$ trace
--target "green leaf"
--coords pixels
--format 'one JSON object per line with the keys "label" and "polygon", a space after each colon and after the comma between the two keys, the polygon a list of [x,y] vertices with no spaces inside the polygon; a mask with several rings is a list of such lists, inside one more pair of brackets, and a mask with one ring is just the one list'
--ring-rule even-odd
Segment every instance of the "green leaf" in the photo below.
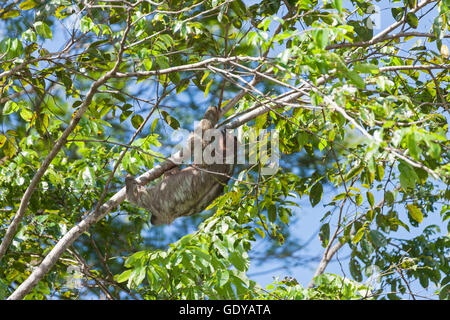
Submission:
{"label": "green leaf", "polygon": [[417,5],[417,0],[407,0],[407,4],[410,9],[412,9],[416,7]]}
{"label": "green leaf", "polygon": [[412,218],[419,223],[421,223],[423,220],[423,215],[420,209],[416,206],[412,204],[408,205],[406,205],[408,211]]}
{"label": "green leaf", "polygon": [[368,191],[366,193],[367,199],[372,209],[374,206],[374,197],[372,193]]}
{"label": "green leaf", "polygon": [[[29,30],[24,31],[21,38],[22,40],[26,40],[31,42],[35,42],[37,40],[36,33],[31,29],[27,29]],[[35,43],[31,45],[34,45],[32,50],[30,49],[26,49],[26,52],[30,53],[34,51],[39,47]],[[35,45],[35,49],[34,47]]]}
{"label": "green leaf", "polygon": [[278,216],[281,221],[286,224],[289,224],[289,209],[283,207],[279,207],[281,208],[278,208]]}
{"label": "green leaf", "polygon": [[18,10],[12,10],[2,15],[1,16],[2,20],[3,19],[13,18],[16,17],[20,15],[20,11]]}
{"label": "green leaf", "polygon": [[27,122],[30,122],[32,120],[33,116],[33,112],[30,110],[26,108],[22,108],[20,112],[20,116]]}
{"label": "green leaf", "polygon": [[398,7],[400,8],[391,8],[391,12],[393,17],[396,21],[400,21],[402,19],[404,12],[404,8],[402,7]]}
{"label": "green leaf", "polygon": [[221,287],[225,285],[228,281],[230,277],[229,274],[228,270],[224,269],[226,270],[219,270],[217,276],[218,282],[218,286]]}
{"label": "green leaf", "polygon": [[310,191],[309,197],[312,207],[315,207],[320,201],[322,197],[323,193],[323,187],[321,183],[320,182],[316,182],[318,183],[314,184]]}
{"label": "green leaf", "polygon": [[11,100],[10,100],[5,103],[3,111],[3,115],[7,115],[17,111],[19,109],[19,105],[15,102]]}
{"label": "green leaf", "polygon": [[28,10],[33,8],[37,6],[39,4],[32,0],[27,0],[18,5],[21,10]]}
{"label": "green leaf", "polygon": [[8,158],[12,158],[14,155],[16,151],[15,142],[15,138],[13,137],[9,137],[9,138],[6,142],[3,148],[4,153]]}
{"label": "green leaf", "polygon": [[3,146],[5,143],[7,139],[8,138],[4,135],[2,133],[0,136],[0,148],[3,147]]}
{"label": "green leaf", "polygon": [[[28,56],[40,47],[38,45],[37,43],[32,43],[26,47],[25,50],[25,54]],[[34,32],[33,33],[34,35]]]}
{"label": "green leaf", "polygon": [[418,26],[419,21],[416,15],[412,12],[408,12],[406,17],[406,21],[412,28],[416,29]]}
{"label": "green leaf", "polygon": [[354,71],[361,73],[378,73],[379,71],[378,66],[371,64],[356,64],[353,68]]}
{"label": "green leaf", "polygon": [[92,19],[87,16],[83,16],[80,21],[80,28],[81,32],[86,33],[92,30],[94,26]]}
{"label": "green leaf", "polygon": [[374,245],[379,248],[381,247],[385,247],[387,244],[387,240],[381,232],[376,230],[375,230],[368,231]]}
{"label": "green leaf", "polygon": [[246,12],[246,8],[247,9],[244,3],[240,0],[235,0],[237,1],[232,1],[230,4],[230,6],[235,13],[239,16],[243,16]]}
{"label": "green leaf", "polygon": [[344,176],[344,180],[347,181],[351,179],[355,176],[359,174],[364,168],[365,167],[363,163],[361,161],[361,163],[355,166],[353,166],[351,170]]}
{"label": "green leaf", "polygon": [[427,149],[427,154],[431,157],[437,160],[439,160],[441,153],[441,148],[439,144],[428,141],[427,140],[428,151]]}
{"label": "green leaf", "polygon": [[134,115],[131,119],[131,122],[134,128],[137,129],[138,129],[143,122],[144,120],[142,116],[138,115]]}
{"label": "green leaf", "polygon": [[178,120],[169,115],[166,111],[161,111],[161,115],[162,115],[164,120],[169,126],[175,130],[177,130],[180,126]]}
{"label": "green leaf", "polygon": [[356,85],[359,88],[363,89],[365,88],[365,84],[364,80],[360,77],[358,72],[351,70],[346,73],[352,83]]}
{"label": "green leaf", "polygon": [[361,240],[364,235],[366,229],[365,227],[361,227],[353,238],[352,241],[352,242],[356,244],[357,243]]}
{"label": "green leaf", "polygon": [[319,234],[319,238],[321,242],[323,247],[325,247],[328,245],[330,233],[330,228],[329,223],[326,223],[321,226]]}
{"label": "green leaf", "polygon": [[230,259],[231,263],[235,266],[237,270],[241,271],[245,271],[246,269],[247,261],[243,256],[242,254],[237,251],[234,251],[230,253]]}
{"label": "green leaf", "polygon": [[376,165],[375,170],[375,179],[378,181],[382,181],[382,180],[384,176],[384,167],[381,165]]}
{"label": "green leaf", "polygon": [[328,30],[326,29],[315,29],[313,32],[313,37],[316,44],[320,49],[324,49],[327,45],[329,40]]}
{"label": "green leaf", "polygon": [[138,268],[134,269],[129,279],[129,282],[128,282],[130,285],[132,281],[132,285],[133,287],[137,287],[141,284],[145,277],[146,273],[146,267],[144,266],[139,266]]}
{"label": "green leaf", "polygon": [[348,193],[344,192],[342,193],[341,193],[335,196],[332,200],[333,202],[336,201],[349,197],[353,196],[354,194],[350,192]]}
{"label": "green leaf", "polygon": [[116,281],[120,283],[124,282],[128,280],[132,272],[131,268],[130,270],[127,270],[120,274],[121,275],[116,276]]}
{"label": "green leaf", "polygon": [[419,160],[419,152],[418,141],[417,141],[415,132],[413,132],[408,135],[407,140],[408,149],[409,153],[413,159],[418,160]]}
{"label": "green leaf", "polygon": [[218,252],[221,256],[227,259],[229,255],[228,254],[226,247],[220,242],[215,242],[214,245],[214,247]]}
{"label": "green leaf", "polygon": [[[354,256],[350,259],[349,266],[350,272],[353,278],[357,281],[361,282],[362,280],[361,266],[360,265]],[[336,289],[340,291],[343,289]]]}
{"label": "green leaf", "polygon": [[190,83],[190,80],[188,79],[184,79],[177,85],[176,90],[177,94],[181,93],[182,92],[188,88]]}
{"label": "green leaf", "polygon": [[155,59],[156,64],[158,65],[160,69],[166,69],[170,67],[169,62],[169,61],[168,57],[164,56],[156,56]]}
{"label": "green leaf", "polygon": [[333,5],[341,14],[342,10],[342,0],[333,0]]}
{"label": "green leaf", "polygon": [[265,233],[262,229],[258,228],[254,228],[254,229],[263,240],[265,237]]}
{"label": "green leaf", "polygon": [[173,73],[169,73],[169,78],[172,82],[173,84],[177,85],[181,80],[180,74],[177,72],[171,72]]}
{"label": "green leaf", "polygon": [[42,37],[48,39],[52,39],[52,32],[50,28],[46,23],[42,21],[37,21],[39,22],[34,23],[34,27],[36,31],[37,34]]}
{"label": "green leaf", "polygon": [[211,79],[206,86],[205,91],[204,93],[205,97],[206,98],[209,92],[209,90],[213,82],[213,79]]}
{"label": "green leaf", "polygon": [[121,113],[120,118],[119,116],[120,122],[121,122],[125,121],[132,113],[132,111],[125,111]]}
{"label": "green leaf", "polygon": [[359,192],[357,195],[356,193],[355,199],[356,205],[359,206],[362,204],[363,200],[363,198],[361,194]]}
{"label": "green leaf", "polygon": [[418,180],[418,177],[413,168],[407,163],[403,161],[401,161],[398,166],[398,168],[400,172],[400,181],[401,187],[405,190],[408,188],[415,188],[416,184],[416,180]]}
{"label": "green leaf", "polygon": [[267,209],[268,213],[268,217],[270,222],[275,222],[275,221],[277,217],[277,209],[275,205],[271,204],[270,204]]}
{"label": "green leaf", "polygon": [[208,71],[204,73],[200,81],[200,84],[204,84],[203,83],[208,76],[209,76],[210,72]]}
{"label": "green leaf", "polygon": [[387,205],[392,205],[394,203],[395,199],[395,197],[392,191],[386,191],[384,194],[384,199]]}
{"label": "green leaf", "polygon": [[156,126],[159,120],[159,118],[155,118],[152,123],[150,131],[151,133],[155,133],[154,132],[156,128]]}

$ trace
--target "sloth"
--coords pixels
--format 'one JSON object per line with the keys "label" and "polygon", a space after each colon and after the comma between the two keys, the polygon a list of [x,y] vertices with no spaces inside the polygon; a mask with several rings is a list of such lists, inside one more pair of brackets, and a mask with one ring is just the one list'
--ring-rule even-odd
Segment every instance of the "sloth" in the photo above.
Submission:
{"label": "sloth", "polygon": [[[134,177],[127,175],[125,181],[127,198],[129,202],[145,209],[151,213],[151,221],[152,225],[170,224],[178,217],[193,215],[202,211],[215,199],[223,193],[224,188],[233,173],[236,154],[235,138],[231,135],[218,130],[212,130],[216,124],[219,118],[219,110],[214,107],[209,107],[200,123],[188,139],[188,146],[194,150],[194,164],[182,169],[176,167],[166,172],[162,180],[153,186],[148,188],[144,186],[138,185]],[[203,155],[209,151],[215,160],[223,160],[215,162],[207,159],[197,162],[200,150]],[[230,154],[230,148],[232,148],[233,161],[224,161]],[[209,133],[213,131],[213,137]]]}

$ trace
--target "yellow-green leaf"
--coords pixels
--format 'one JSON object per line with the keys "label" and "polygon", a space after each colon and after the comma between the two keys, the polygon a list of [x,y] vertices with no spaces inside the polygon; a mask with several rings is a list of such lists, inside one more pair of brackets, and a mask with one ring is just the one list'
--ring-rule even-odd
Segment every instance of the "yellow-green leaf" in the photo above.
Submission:
{"label": "yellow-green leaf", "polygon": [[262,229],[258,228],[253,229],[257,232],[259,236],[263,239],[265,238],[265,233]]}
{"label": "yellow-green leaf", "polygon": [[371,207],[372,209],[374,205],[374,197],[372,193],[368,191],[366,193],[367,199]]}
{"label": "yellow-green leaf", "polygon": [[123,282],[127,281],[129,278],[133,270],[129,269],[131,270],[127,270],[122,273],[121,274],[116,276],[116,281],[120,283]]}
{"label": "yellow-green leaf", "polygon": [[335,196],[332,200],[333,201],[337,201],[345,198],[354,196],[354,194],[350,192],[347,193],[343,192],[345,193],[341,193]]}
{"label": "yellow-green leaf", "polygon": [[420,223],[423,221],[423,215],[420,209],[416,206],[412,204],[410,205],[406,205],[407,208],[409,213],[414,220]]}
{"label": "yellow-green leaf", "polygon": [[3,147],[3,146],[5,143],[7,139],[5,135],[0,135],[0,148]]}
{"label": "yellow-green leaf", "polygon": [[39,22],[34,23],[34,27],[36,31],[37,34],[42,37],[48,39],[52,39],[52,32],[50,28],[46,23],[42,21],[37,21]]}
{"label": "yellow-green leaf", "polygon": [[188,88],[190,84],[190,80],[188,79],[184,79],[177,85],[176,90],[177,94],[179,94],[180,93]]}
{"label": "yellow-green leaf", "polygon": [[209,90],[213,82],[213,79],[211,79],[206,86],[205,93],[205,98],[207,97]]}
{"label": "yellow-green leaf", "polygon": [[359,164],[353,167],[352,168],[344,177],[344,180],[347,181],[351,179],[357,175],[364,169],[364,165],[363,163],[359,163]]}
{"label": "yellow-green leaf", "polygon": [[209,76],[210,72],[205,72],[205,73],[202,78],[200,82],[202,85],[204,81],[208,76]]}
{"label": "yellow-green leaf", "polygon": [[30,122],[32,120],[33,116],[33,112],[26,108],[22,108],[20,112],[20,115],[26,122]]}
{"label": "yellow-green leaf", "polygon": [[255,125],[256,129],[262,129],[265,124],[267,123],[267,113],[266,113],[262,115],[257,117],[255,120]]}
{"label": "yellow-green leaf", "polygon": [[18,10],[12,10],[8,12],[5,12],[7,13],[1,15],[2,20],[3,19],[12,18],[16,17],[20,15],[20,11]]}
{"label": "yellow-green leaf", "polygon": [[19,105],[15,102],[11,100],[10,100],[6,102],[3,109],[3,115],[7,115],[16,111],[19,109]]}
{"label": "yellow-green leaf", "polygon": [[161,116],[162,114],[163,118],[167,124],[175,130],[177,130],[180,126],[178,120],[169,115],[166,111],[161,111]]}
{"label": "yellow-green leaf", "polygon": [[155,130],[157,124],[159,120],[159,118],[155,118],[153,122],[152,123],[150,132],[153,133]]}
{"label": "yellow-green leaf", "polygon": [[358,193],[358,195],[357,193],[355,197],[355,201],[358,207],[359,206],[362,204],[363,200],[363,199],[362,195]]}
{"label": "yellow-green leaf", "polygon": [[4,149],[4,153],[8,158],[12,158],[14,155],[16,151],[15,144],[15,138],[13,137],[9,137],[9,140],[7,140],[5,145],[4,146],[3,151]]}
{"label": "yellow-green leaf", "polygon": [[21,10],[28,10],[33,8],[37,6],[39,4],[32,0],[27,0],[18,5]]}
{"label": "yellow-green leaf", "polygon": [[365,232],[365,227],[361,227],[363,228],[360,228],[354,237],[353,236],[352,242],[356,244],[357,243],[361,240]]}

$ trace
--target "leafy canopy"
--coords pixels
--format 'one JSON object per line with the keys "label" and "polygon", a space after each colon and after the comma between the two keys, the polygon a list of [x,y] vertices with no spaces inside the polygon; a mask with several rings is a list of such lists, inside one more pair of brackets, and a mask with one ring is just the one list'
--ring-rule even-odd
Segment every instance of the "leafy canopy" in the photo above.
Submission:
{"label": "leafy canopy", "polygon": [[[376,8],[384,2],[370,1],[265,0],[255,3],[240,0],[146,1],[113,1],[25,0],[0,3],[1,30],[0,51],[0,211],[0,298],[44,299],[55,296],[64,300],[87,296],[146,299],[330,299],[415,298],[421,286],[442,299],[449,299],[449,249],[448,226],[449,211],[448,114],[450,102],[448,36],[450,13],[450,1],[390,1],[390,15]],[[259,133],[269,132],[268,140],[278,138],[278,147],[253,154],[256,164],[240,166],[226,193],[211,204],[206,213],[190,218],[181,218],[172,227],[149,227],[149,214],[115,196],[124,185],[124,175],[156,171],[176,145],[169,135],[178,128],[191,128],[209,104],[221,107],[225,127],[243,130],[246,144],[256,144]],[[295,273],[263,290],[248,274],[250,264],[273,259],[280,263],[304,263],[295,254],[303,231],[291,228],[309,207],[322,219],[317,228],[322,247],[315,277],[308,289],[297,281]],[[348,275],[321,274],[336,252],[342,248],[349,248]],[[261,174],[270,157],[278,154],[280,161],[275,174]],[[264,243],[262,252],[254,252],[255,243]],[[87,226],[78,233],[74,231],[78,223]],[[105,217],[97,221],[90,218],[102,213]],[[59,253],[57,243],[66,246]],[[382,26],[372,24],[379,18]],[[420,284],[409,285],[417,278]]]}

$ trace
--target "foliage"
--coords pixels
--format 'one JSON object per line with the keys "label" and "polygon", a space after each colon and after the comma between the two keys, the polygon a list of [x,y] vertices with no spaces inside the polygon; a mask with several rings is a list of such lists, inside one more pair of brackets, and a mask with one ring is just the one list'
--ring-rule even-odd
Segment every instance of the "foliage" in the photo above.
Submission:
{"label": "foliage", "polygon": [[[16,294],[29,299],[103,297],[110,299],[324,299],[421,298],[410,285],[415,279],[436,298],[449,299],[449,262],[450,174],[448,132],[448,114],[450,101],[448,35],[450,16],[450,1],[392,1],[391,17],[382,19],[383,29],[372,28],[378,1],[292,1],[264,0],[257,4],[240,0],[143,1],[114,1],[27,0],[2,2],[0,9],[1,26],[0,53],[0,239],[0,299]],[[222,127],[241,130],[244,145],[262,145],[264,141],[277,139],[278,146],[253,154],[256,163],[241,165],[224,195],[214,201],[206,212],[191,218],[182,218],[169,227],[150,227],[148,213],[125,202],[112,205],[108,202],[123,186],[125,173],[155,172],[177,144],[170,136],[180,128],[191,128],[209,104],[219,106],[224,112]],[[324,251],[314,279],[307,289],[294,278],[277,281],[265,290],[248,275],[255,243],[268,243],[262,255],[268,259],[274,256],[294,257],[296,235],[291,228],[298,219],[304,199],[321,217],[318,234]],[[333,255],[343,247],[350,249],[348,265],[352,281],[344,275],[322,274]],[[265,175],[265,169],[278,154],[280,160],[275,172]],[[68,236],[72,237],[60,255],[56,249]],[[29,275],[41,277],[37,284],[28,284]],[[81,225],[88,226],[73,237],[71,231]],[[376,286],[367,284],[367,279],[377,279]],[[52,258],[50,264],[41,263],[46,256]],[[98,222],[90,218],[103,214]]]}

